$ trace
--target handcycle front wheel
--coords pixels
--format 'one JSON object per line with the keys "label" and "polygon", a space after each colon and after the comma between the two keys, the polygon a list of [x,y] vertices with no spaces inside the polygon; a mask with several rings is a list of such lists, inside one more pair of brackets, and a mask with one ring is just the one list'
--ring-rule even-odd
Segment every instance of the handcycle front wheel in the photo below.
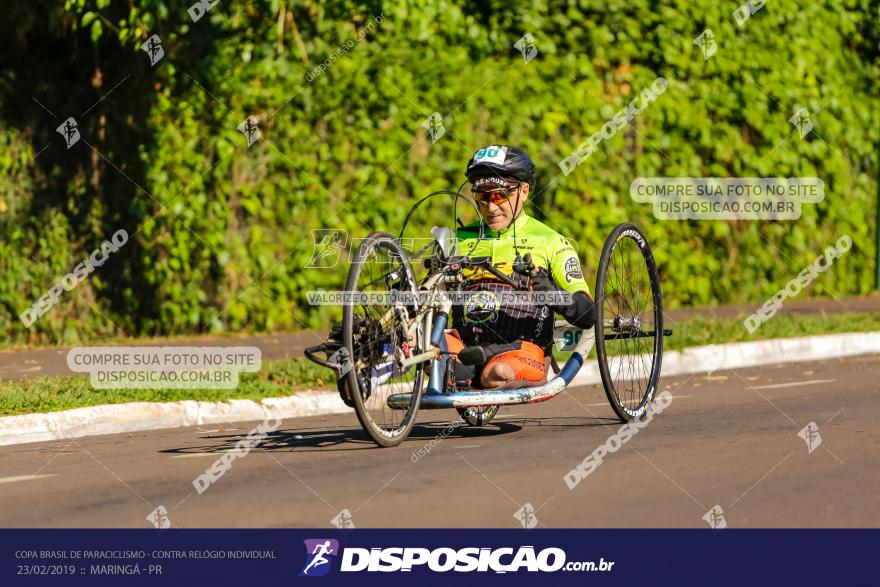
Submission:
{"label": "handcycle front wheel", "polygon": [[623,223],[614,228],[606,241],[601,254],[597,276],[595,306],[596,310],[595,323],[596,347],[600,373],[606,395],[615,413],[623,421],[636,420],[644,416],[654,397],[659,380],[663,346],[663,317],[661,288],[656,263],[647,239],[635,224]]}
{"label": "handcycle front wheel", "polygon": [[[365,239],[355,252],[346,284],[348,295],[361,297],[363,303],[346,303],[343,310],[343,343],[350,357],[350,368],[347,381],[355,411],[362,426],[371,439],[383,448],[397,446],[408,436],[415,422],[420,402],[424,371],[421,365],[402,366],[400,361],[424,351],[428,347],[426,326],[418,321],[418,287],[411,264],[398,241],[388,233],[374,232]],[[412,396],[406,409],[392,409],[387,403],[388,396],[407,392]],[[398,301],[384,295],[394,291],[407,295]]]}

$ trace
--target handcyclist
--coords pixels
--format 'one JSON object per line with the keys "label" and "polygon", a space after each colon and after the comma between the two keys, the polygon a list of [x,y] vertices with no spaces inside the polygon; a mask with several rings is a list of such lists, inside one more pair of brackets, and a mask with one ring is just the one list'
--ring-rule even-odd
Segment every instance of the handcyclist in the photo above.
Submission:
{"label": "handcyclist", "polygon": [[465,272],[465,291],[481,293],[464,304],[452,306],[452,330],[445,336],[449,352],[454,354],[466,347],[479,345],[485,349],[487,360],[483,365],[465,365],[455,359],[452,363],[454,378],[458,384],[484,388],[508,388],[538,384],[546,380],[549,363],[546,359],[553,341],[554,312],[576,327],[590,329],[594,322],[593,302],[575,250],[567,239],[546,225],[525,213],[524,209],[535,181],[536,168],[529,155],[517,147],[492,145],[477,151],[467,164],[466,175],[483,221],[483,235],[480,239],[480,221],[458,229],[457,234],[459,252],[472,257],[489,256],[494,266],[526,291],[562,294],[567,291],[571,296],[557,295],[554,299],[571,301],[543,305],[536,303],[505,303],[503,293],[513,289],[483,269]]}

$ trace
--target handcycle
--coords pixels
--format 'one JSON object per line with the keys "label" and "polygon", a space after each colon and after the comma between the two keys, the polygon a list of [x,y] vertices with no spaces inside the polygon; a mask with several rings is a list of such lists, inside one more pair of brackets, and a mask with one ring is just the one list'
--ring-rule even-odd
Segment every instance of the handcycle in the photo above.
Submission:
{"label": "handcycle", "polygon": [[[446,293],[465,283],[464,270],[483,270],[511,287],[517,284],[494,267],[489,257],[473,257],[456,250],[456,240],[450,228],[432,228],[431,255],[425,260],[426,276],[418,281],[410,257],[398,237],[386,232],[373,232],[363,240],[353,255],[345,291],[352,299],[345,303],[336,347],[321,345],[306,350],[307,357],[336,371],[344,401],[353,408],[366,434],[381,447],[394,447],[410,434],[420,409],[456,409],[463,421],[473,426],[487,425],[503,405],[539,403],[559,395],[575,378],[594,346],[603,388],[613,411],[623,423],[644,417],[654,397],[659,382],[664,337],[673,333],[663,328],[662,293],[655,259],[644,233],[635,224],[623,223],[611,230],[600,255],[595,288],[595,327],[588,332],[557,319],[554,324],[554,338],[559,352],[572,352],[565,364],[543,383],[516,389],[483,389],[460,386],[450,375],[450,354],[445,339],[452,302]],[[404,229],[415,209],[431,197],[444,194],[467,200],[459,192],[439,191],[417,202],[404,221]],[[457,354],[462,362],[477,361],[481,350],[467,347]],[[327,360],[315,356],[320,349],[328,354]]]}

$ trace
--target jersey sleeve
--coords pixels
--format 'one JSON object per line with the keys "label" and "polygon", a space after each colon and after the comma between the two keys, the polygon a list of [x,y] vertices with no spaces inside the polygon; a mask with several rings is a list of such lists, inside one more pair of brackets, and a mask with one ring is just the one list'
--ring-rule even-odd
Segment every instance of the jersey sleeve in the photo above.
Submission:
{"label": "jersey sleeve", "polygon": [[551,242],[548,252],[550,274],[555,284],[562,289],[571,293],[583,291],[590,295],[590,290],[584,278],[582,268],[576,251],[569,240],[562,236],[557,236]]}

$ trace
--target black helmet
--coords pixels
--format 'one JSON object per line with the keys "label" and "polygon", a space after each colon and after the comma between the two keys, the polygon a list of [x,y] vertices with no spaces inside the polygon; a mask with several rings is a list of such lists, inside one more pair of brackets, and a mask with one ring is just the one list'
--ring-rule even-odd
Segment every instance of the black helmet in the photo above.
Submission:
{"label": "black helmet", "polygon": [[467,179],[473,184],[476,179],[491,178],[513,178],[521,182],[533,184],[536,170],[535,165],[527,153],[517,147],[507,146],[490,145],[477,151],[469,161],[466,172]]}

